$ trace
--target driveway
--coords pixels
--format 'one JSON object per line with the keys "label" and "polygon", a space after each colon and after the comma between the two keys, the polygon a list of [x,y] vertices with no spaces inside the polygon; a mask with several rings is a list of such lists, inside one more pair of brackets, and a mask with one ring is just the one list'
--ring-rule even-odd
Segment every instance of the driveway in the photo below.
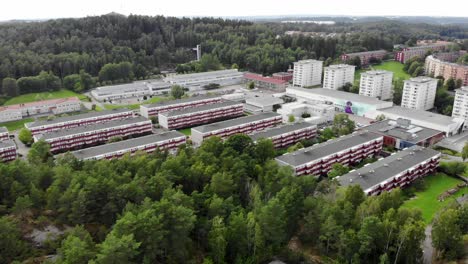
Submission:
{"label": "driveway", "polygon": [[425,230],[425,233],[426,237],[424,241],[422,246],[423,248],[423,263],[426,264],[431,264],[432,262],[432,257],[434,253],[434,249],[432,245],[432,225],[428,225]]}

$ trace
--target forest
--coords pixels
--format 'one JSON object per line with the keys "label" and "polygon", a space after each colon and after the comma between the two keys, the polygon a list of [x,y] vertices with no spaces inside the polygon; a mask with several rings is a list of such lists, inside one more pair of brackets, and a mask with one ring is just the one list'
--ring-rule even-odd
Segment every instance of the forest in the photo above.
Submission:
{"label": "forest", "polygon": [[[0,165],[0,200],[0,263],[44,261],[45,256],[55,255],[55,263],[261,263],[277,259],[290,263],[313,263],[313,258],[340,263],[419,263],[422,254],[421,243],[424,239],[425,226],[420,211],[401,208],[405,196],[399,189],[376,197],[367,197],[358,185],[342,189],[332,180],[319,180],[313,175],[294,177],[290,168],[279,166],[273,159],[275,152],[271,140],[260,140],[255,145],[247,135],[235,135],[224,141],[216,137],[206,140],[200,148],[194,149],[185,145],[180,147],[176,156],[158,151],[149,155],[141,153],[131,157],[127,156],[119,160],[79,161],[67,153],[54,161],[45,142],[41,141],[33,145],[27,159]],[[456,258],[462,251],[461,234],[468,232],[468,207],[451,209],[440,220],[440,225],[436,225],[438,246],[449,257]],[[58,226],[68,231],[54,239],[49,239],[38,248],[24,235],[33,228],[40,228],[49,225]],[[313,249],[314,257],[306,256],[307,249]]]}
{"label": "forest", "polygon": [[[410,43],[416,39],[459,39],[468,37],[468,29],[459,25],[437,25],[410,23],[394,21],[351,23],[340,22],[332,26],[307,24],[257,23],[240,20],[231,20],[216,18],[181,18],[157,16],[153,17],[148,16],[109,14],[108,15],[71,19],[61,19],[36,22],[12,22],[0,24],[0,82],[3,87],[2,93],[12,96],[29,92],[28,84],[37,83],[37,89],[53,90],[56,86],[56,81],[49,87],[43,78],[47,73],[64,87],[66,76],[72,75],[75,80],[78,74],[91,76],[95,79],[91,86],[146,78],[165,70],[174,70],[178,64],[185,64],[195,59],[193,48],[198,44],[202,44],[202,53],[212,55],[205,66],[188,68],[188,70],[216,69],[220,67],[237,67],[243,70],[266,74],[286,70],[291,63],[299,59],[310,58],[335,60],[342,52],[351,52],[381,49],[393,50],[393,44]],[[287,30],[326,32],[338,33],[336,37],[308,37],[300,35],[284,35]],[[66,82],[70,87],[89,88],[89,80],[86,84]],[[17,85],[13,87],[12,79],[19,81]],[[462,44],[468,46],[468,42]]]}

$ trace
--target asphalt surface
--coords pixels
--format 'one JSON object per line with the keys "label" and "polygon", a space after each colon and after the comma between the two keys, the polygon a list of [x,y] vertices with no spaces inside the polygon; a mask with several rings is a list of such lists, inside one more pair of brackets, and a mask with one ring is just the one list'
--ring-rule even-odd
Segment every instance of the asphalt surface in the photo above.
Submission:
{"label": "asphalt surface", "polygon": [[432,245],[432,225],[428,225],[425,230],[425,233],[426,237],[424,241],[422,246],[423,248],[423,263],[426,264],[431,264],[432,262],[432,258],[434,251],[434,249]]}

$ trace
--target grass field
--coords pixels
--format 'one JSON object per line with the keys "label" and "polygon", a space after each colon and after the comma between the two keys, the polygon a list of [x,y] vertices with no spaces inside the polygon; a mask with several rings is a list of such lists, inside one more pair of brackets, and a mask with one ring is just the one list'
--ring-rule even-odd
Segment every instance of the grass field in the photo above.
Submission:
{"label": "grass field", "polygon": [[180,132],[187,136],[191,136],[191,128],[184,128],[186,129],[181,129],[177,131]]}
{"label": "grass field", "polygon": [[2,123],[0,123],[0,127],[5,126],[10,132],[13,131],[23,128],[25,123],[26,123],[34,121],[34,119],[32,118],[25,118],[25,119],[13,121]]}
{"label": "grass field", "polygon": [[[398,62],[394,61],[386,61],[388,62],[384,62],[379,65],[374,65],[370,67],[373,69],[386,70],[390,71],[394,73],[394,79],[399,78],[405,80],[410,78],[411,76],[402,70],[404,65]],[[359,80],[362,72],[369,70],[370,69],[367,69],[363,70],[356,70],[355,75],[355,80]]]}
{"label": "grass field", "polygon": [[69,97],[76,96],[81,100],[86,98],[86,96],[81,94],[78,94],[72,91],[63,89],[63,90],[56,91],[52,92],[46,92],[34,93],[26,94],[15,97],[12,98],[5,102],[4,106],[23,103],[27,103],[36,101],[45,100],[64,98]]}
{"label": "grass field", "polygon": [[464,188],[460,190],[454,195],[453,195],[441,202],[439,202],[437,198],[445,191],[450,189],[456,186],[456,185],[462,181],[441,173],[437,173],[439,174],[432,175],[425,178],[427,189],[421,192],[416,192],[416,196],[412,199],[408,200],[404,203],[402,207],[411,209],[416,208],[421,210],[424,221],[428,224],[430,223],[437,212],[442,208],[446,206],[457,198],[463,194],[468,195],[468,188]]}
{"label": "grass field", "polygon": [[118,109],[123,108],[127,108],[132,110],[139,109],[140,105],[145,104],[151,104],[156,103],[162,101],[166,99],[166,97],[152,97],[154,98],[150,98],[150,99],[138,104],[121,105],[113,104],[106,104],[104,105],[107,110]]}

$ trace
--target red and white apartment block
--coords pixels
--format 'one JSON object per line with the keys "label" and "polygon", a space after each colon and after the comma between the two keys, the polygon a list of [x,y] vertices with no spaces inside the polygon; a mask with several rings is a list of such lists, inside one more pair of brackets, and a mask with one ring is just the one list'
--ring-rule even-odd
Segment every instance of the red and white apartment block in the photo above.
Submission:
{"label": "red and white apartment block", "polygon": [[141,137],[103,145],[89,148],[72,152],[75,157],[80,160],[91,160],[110,159],[119,158],[126,154],[132,155],[139,151],[151,153],[158,149],[163,151],[167,150],[171,152],[175,151],[179,146],[186,143],[186,136],[180,132],[174,131],[169,131],[158,134],[154,134]]}
{"label": "red and white apartment block", "polygon": [[293,168],[296,175],[324,175],[330,171],[333,164],[338,163],[345,165],[356,163],[368,157],[371,157],[377,154],[382,150],[383,140],[383,136],[378,135],[365,131],[361,131],[335,139],[303,149],[277,157],[276,160],[280,165],[289,166]]}
{"label": "red and white apartment block", "polygon": [[281,127],[267,128],[266,130],[252,134],[250,136],[254,142],[255,142],[262,138],[271,139],[273,143],[275,148],[283,148],[297,143],[302,140],[306,140],[311,139],[316,137],[317,133],[317,126],[310,123],[304,122],[299,123],[295,123],[290,125],[279,126]]}
{"label": "red and white apartment block", "polygon": [[9,133],[6,127],[0,127],[0,141],[8,140],[9,138]]}
{"label": "red and white apartment block", "polygon": [[153,116],[157,117],[159,113],[190,108],[210,104],[219,103],[223,101],[221,96],[211,96],[203,95],[199,96],[181,99],[171,101],[161,102],[153,104],[143,105],[140,106],[140,112],[143,117],[149,118]]}
{"label": "red and white apartment block", "polygon": [[243,104],[238,102],[226,101],[208,105],[204,105],[195,107],[167,112],[158,113],[158,121],[161,127],[168,129],[177,129],[215,122],[224,119],[242,116],[243,114]]}
{"label": "red and white apartment block", "polygon": [[368,195],[377,195],[385,191],[389,191],[395,188],[402,188],[407,186],[416,179],[421,178],[431,173],[435,172],[438,166],[441,154],[437,151],[419,146],[414,146],[395,153],[388,157],[379,160],[371,164],[367,164],[361,168],[350,172],[337,178],[338,182],[343,186],[356,185],[360,185],[364,192]]}
{"label": "red and white apartment block", "polygon": [[355,57],[359,57],[362,65],[368,65],[371,58],[382,60],[387,54],[388,52],[384,50],[377,50],[375,51],[370,51],[351,53],[346,53],[342,55],[341,54],[341,59],[344,63],[345,62]]}
{"label": "red and white apartment block", "polygon": [[249,134],[255,132],[261,131],[267,128],[275,126],[282,123],[282,116],[279,114],[271,112],[242,117],[234,119],[224,121],[202,126],[195,127],[191,129],[191,137],[193,144],[198,146],[201,145],[204,140],[212,136],[217,136],[223,139],[235,134]]}
{"label": "red and white apartment block", "polygon": [[11,140],[3,140],[5,141],[0,141],[0,162],[7,162],[15,160],[17,156],[16,144]]}
{"label": "red and white apartment block", "polygon": [[440,42],[438,43],[421,45],[419,46],[405,48],[402,50],[395,53],[395,61],[399,62],[404,63],[408,60],[414,57],[417,57],[424,58],[428,51],[442,51],[446,49],[451,45],[454,43],[446,42]]}
{"label": "red and white apartment block", "polygon": [[112,121],[105,123],[97,124],[81,127],[81,126],[66,130],[61,130],[33,136],[35,141],[44,140],[51,145],[50,151],[54,154],[96,145],[107,142],[110,138],[119,137],[126,138],[130,136],[138,136],[148,134],[152,132],[152,124],[150,120],[141,117],[132,118]]}
{"label": "red and white apartment block", "polygon": [[116,120],[120,120],[133,117],[133,111],[126,109],[113,109],[115,110],[110,110],[98,112],[92,112],[84,114],[70,116],[57,118],[52,120],[48,120],[33,122],[25,124],[25,127],[30,130],[33,135],[35,135],[61,130],[68,129],[76,127],[103,123]]}

